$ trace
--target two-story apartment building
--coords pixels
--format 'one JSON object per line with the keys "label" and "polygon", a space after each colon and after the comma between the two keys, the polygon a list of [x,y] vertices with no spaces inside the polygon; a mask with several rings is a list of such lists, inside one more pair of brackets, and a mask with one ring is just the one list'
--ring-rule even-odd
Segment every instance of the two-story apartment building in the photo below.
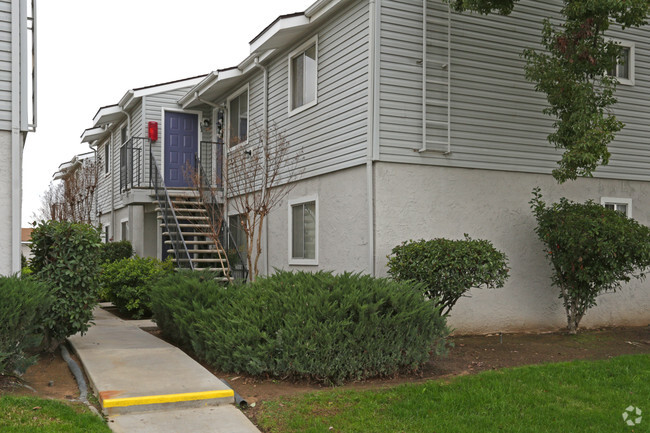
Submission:
{"label": "two-story apartment building", "polygon": [[[650,88],[650,45],[647,28],[611,32],[611,37],[620,39],[630,60],[616,72],[620,79],[616,113],[627,125],[610,147],[612,155],[609,165],[598,169],[594,177],[558,185],[550,174],[560,155],[545,139],[552,130],[552,120],[541,113],[547,101],[524,79],[522,50],[539,45],[543,17],[559,18],[560,0],[521,0],[510,17],[452,13],[443,0],[319,0],[304,12],[279,17],[251,41],[249,55],[237,66],[212,72],[191,85],[176,101],[179,110],[195,115],[201,128],[201,140],[226,143],[219,150],[226,162],[232,146],[245,146],[255,129],[273,127],[283,132],[293,152],[299,153],[299,178],[286,200],[271,212],[263,239],[263,272],[272,272],[273,268],[350,271],[386,276],[386,257],[394,246],[405,240],[437,237],[460,238],[465,234],[490,240],[510,257],[511,276],[503,290],[471,290],[471,298],[459,300],[449,321],[460,332],[535,330],[562,327],[565,320],[556,289],[550,286],[550,269],[533,229],[535,222],[528,205],[533,187],[539,186],[548,201],[564,197],[580,201],[592,199],[617,208],[644,224],[650,223],[650,205],[645,195],[650,190],[647,101]],[[650,291],[647,283],[633,282],[617,295],[604,295],[584,319],[584,326],[647,324],[650,319]],[[226,193],[225,208],[230,218],[237,215]]]}
{"label": "two-story apartment building", "polygon": [[35,75],[34,50],[35,2],[26,0],[0,0],[0,244],[2,248],[0,255],[0,275],[8,275],[21,272],[21,213],[22,191],[22,156],[27,133],[35,129],[35,109],[33,105],[35,101]]}

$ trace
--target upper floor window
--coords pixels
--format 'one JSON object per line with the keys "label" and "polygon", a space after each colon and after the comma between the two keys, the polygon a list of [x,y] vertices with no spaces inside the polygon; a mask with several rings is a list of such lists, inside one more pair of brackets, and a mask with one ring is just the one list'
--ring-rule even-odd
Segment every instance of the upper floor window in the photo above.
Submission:
{"label": "upper floor window", "polygon": [[247,141],[248,129],[248,89],[247,86],[244,90],[229,99],[229,130],[229,142],[230,146]]}
{"label": "upper floor window", "polygon": [[126,126],[121,128],[121,144],[125,144],[127,140],[127,130]]}
{"label": "upper floor window", "polygon": [[608,71],[608,75],[618,78],[619,83],[627,85],[634,85],[635,54],[634,43],[623,41],[615,41],[620,45],[621,49],[620,55],[617,59],[617,64],[612,70]]}
{"label": "upper floor window", "polygon": [[621,198],[605,197],[601,197],[601,204],[606,208],[610,209],[615,210],[624,214],[629,218],[633,217],[632,216],[632,200],[629,198]]}
{"label": "upper floor window", "polygon": [[317,103],[317,40],[313,39],[289,56],[289,109],[290,113],[300,109],[304,109]]}
{"label": "upper floor window", "polygon": [[105,146],[104,147],[104,170],[107,175],[110,171],[110,142],[106,142]]}

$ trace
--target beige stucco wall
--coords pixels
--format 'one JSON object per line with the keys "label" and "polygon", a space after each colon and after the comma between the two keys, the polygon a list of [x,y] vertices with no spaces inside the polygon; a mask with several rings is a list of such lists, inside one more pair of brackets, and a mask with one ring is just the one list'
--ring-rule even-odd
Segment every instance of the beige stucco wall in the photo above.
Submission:
{"label": "beige stucco wall", "polygon": [[[394,246],[405,240],[436,237],[461,238],[467,233],[474,238],[487,238],[499,249],[507,253],[511,270],[511,277],[504,288],[493,290],[472,290],[469,297],[460,300],[451,312],[450,324],[459,333],[472,333],[558,329],[566,326],[564,311],[558,296],[558,290],[550,285],[550,267],[545,258],[542,245],[534,233],[535,221],[528,204],[533,187],[540,186],[546,202],[555,201],[563,196],[576,201],[591,199],[600,202],[601,197],[632,198],[632,217],[644,224],[650,224],[650,183],[595,179],[582,179],[559,186],[551,176],[509,172],[421,166],[409,164],[377,163],[375,167],[376,211],[376,267],[378,275],[386,275],[386,257]],[[588,311],[580,326],[589,327],[616,325],[646,325],[650,323],[650,283],[634,281],[618,293],[599,296],[598,306]]]}
{"label": "beige stucco wall", "polygon": [[[312,271],[325,270],[332,270],[338,273],[346,271],[367,273],[369,268],[368,239],[368,208],[366,191],[365,166],[359,166],[298,182],[288,196],[271,213],[268,218],[269,238],[269,261],[271,273],[275,267],[279,269]],[[305,266],[289,265],[288,250],[288,224],[289,200],[306,197],[317,195],[317,209],[319,224],[318,254],[319,258],[317,266]],[[260,271],[264,272],[263,259],[260,259]]]}
{"label": "beige stucco wall", "polygon": [[[12,173],[12,143],[10,131],[0,131],[0,247],[0,275],[10,275],[19,272],[21,268],[20,257],[21,246],[20,243],[20,231],[21,209],[14,210],[12,204],[12,198],[16,195],[22,195],[21,189],[13,190],[12,185],[12,178],[17,175],[20,181],[22,169],[17,173]],[[14,237],[12,237],[14,226],[18,232],[17,237],[18,242],[14,242]],[[14,225],[14,221],[19,222]]]}

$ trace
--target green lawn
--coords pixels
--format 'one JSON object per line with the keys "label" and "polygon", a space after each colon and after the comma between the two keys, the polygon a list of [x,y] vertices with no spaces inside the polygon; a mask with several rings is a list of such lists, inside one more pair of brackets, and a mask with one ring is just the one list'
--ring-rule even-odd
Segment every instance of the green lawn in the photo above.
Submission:
{"label": "green lawn", "polygon": [[31,397],[2,396],[0,400],[0,432],[7,433],[110,433],[110,429],[102,419],[95,415],[83,404],[69,404],[61,401],[42,399]]}
{"label": "green lawn", "polygon": [[[395,433],[512,432],[540,433],[597,432],[650,432],[650,355],[621,356],[605,361],[585,361],[515,368],[456,378],[450,381],[432,381],[425,384],[405,385],[378,391],[347,391],[338,390],[315,393],[264,403],[258,415],[258,423],[266,431],[282,433],[295,432]],[[622,413],[630,404],[638,407],[645,413],[640,424],[630,427],[623,422]]]}

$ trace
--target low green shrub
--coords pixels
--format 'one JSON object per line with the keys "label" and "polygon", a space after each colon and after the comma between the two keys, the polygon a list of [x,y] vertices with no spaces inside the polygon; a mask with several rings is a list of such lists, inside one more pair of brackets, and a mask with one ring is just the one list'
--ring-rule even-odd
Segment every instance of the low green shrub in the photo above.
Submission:
{"label": "low green shrub", "polygon": [[12,374],[16,370],[22,373],[35,362],[35,357],[26,356],[25,351],[39,345],[42,340],[42,319],[48,310],[52,302],[52,298],[46,287],[40,283],[32,279],[12,277],[0,277],[0,374]]}
{"label": "low green shrub", "polygon": [[100,271],[99,256],[101,241],[98,229],[90,225],[59,221],[42,221],[32,232],[32,252],[31,267],[34,273],[33,277],[47,285],[54,297],[51,307],[44,316],[44,323],[48,346],[51,351],[62,341],[69,336],[79,332],[84,333],[89,328],[92,317],[92,310],[97,305],[98,279]]}
{"label": "low green shrub", "polygon": [[476,287],[498,288],[503,287],[508,276],[507,258],[506,254],[498,250],[487,240],[475,240],[466,235],[464,240],[436,239],[404,242],[393,248],[388,260],[388,274],[398,281],[416,281],[424,284],[426,296],[437,300],[443,314],[447,315],[458,300],[469,290]]}
{"label": "low green shrub", "polygon": [[101,259],[102,263],[111,262],[111,263],[123,259],[132,257],[134,254],[134,250],[130,241],[125,240],[123,241],[111,242],[103,243],[101,249]]}
{"label": "low green shrub", "polygon": [[115,305],[120,312],[134,319],[140,319],[151,315],[150,304],[150,286],[158,280],[173,272],[174,267],[171,261],[163,262],[154,258],[131,257],[104,264],[101,278],[102,290],[109,301]]}
{"label": "low green shrub", "polygon": [[190,345],[197,355],[215,367],[228,372],[279,377],[296,376],[337,384],[347,380],[358,380],[370,377],[391,375],[401,370],[415,371],[430,358],[432,352],[442,353],[444,347],[443,340],[448,334],[445,320],[434,303],[422,297],[423,287],[413,283],[399,282],[348,273],[336,276],[326,272],[311,273],[278,271],[274,276],[258,279],[254,283],[223,286],[213,280],[176,275],[159,282],[152,292],[152,308],[155,320],[166,336],[182,344]]}

